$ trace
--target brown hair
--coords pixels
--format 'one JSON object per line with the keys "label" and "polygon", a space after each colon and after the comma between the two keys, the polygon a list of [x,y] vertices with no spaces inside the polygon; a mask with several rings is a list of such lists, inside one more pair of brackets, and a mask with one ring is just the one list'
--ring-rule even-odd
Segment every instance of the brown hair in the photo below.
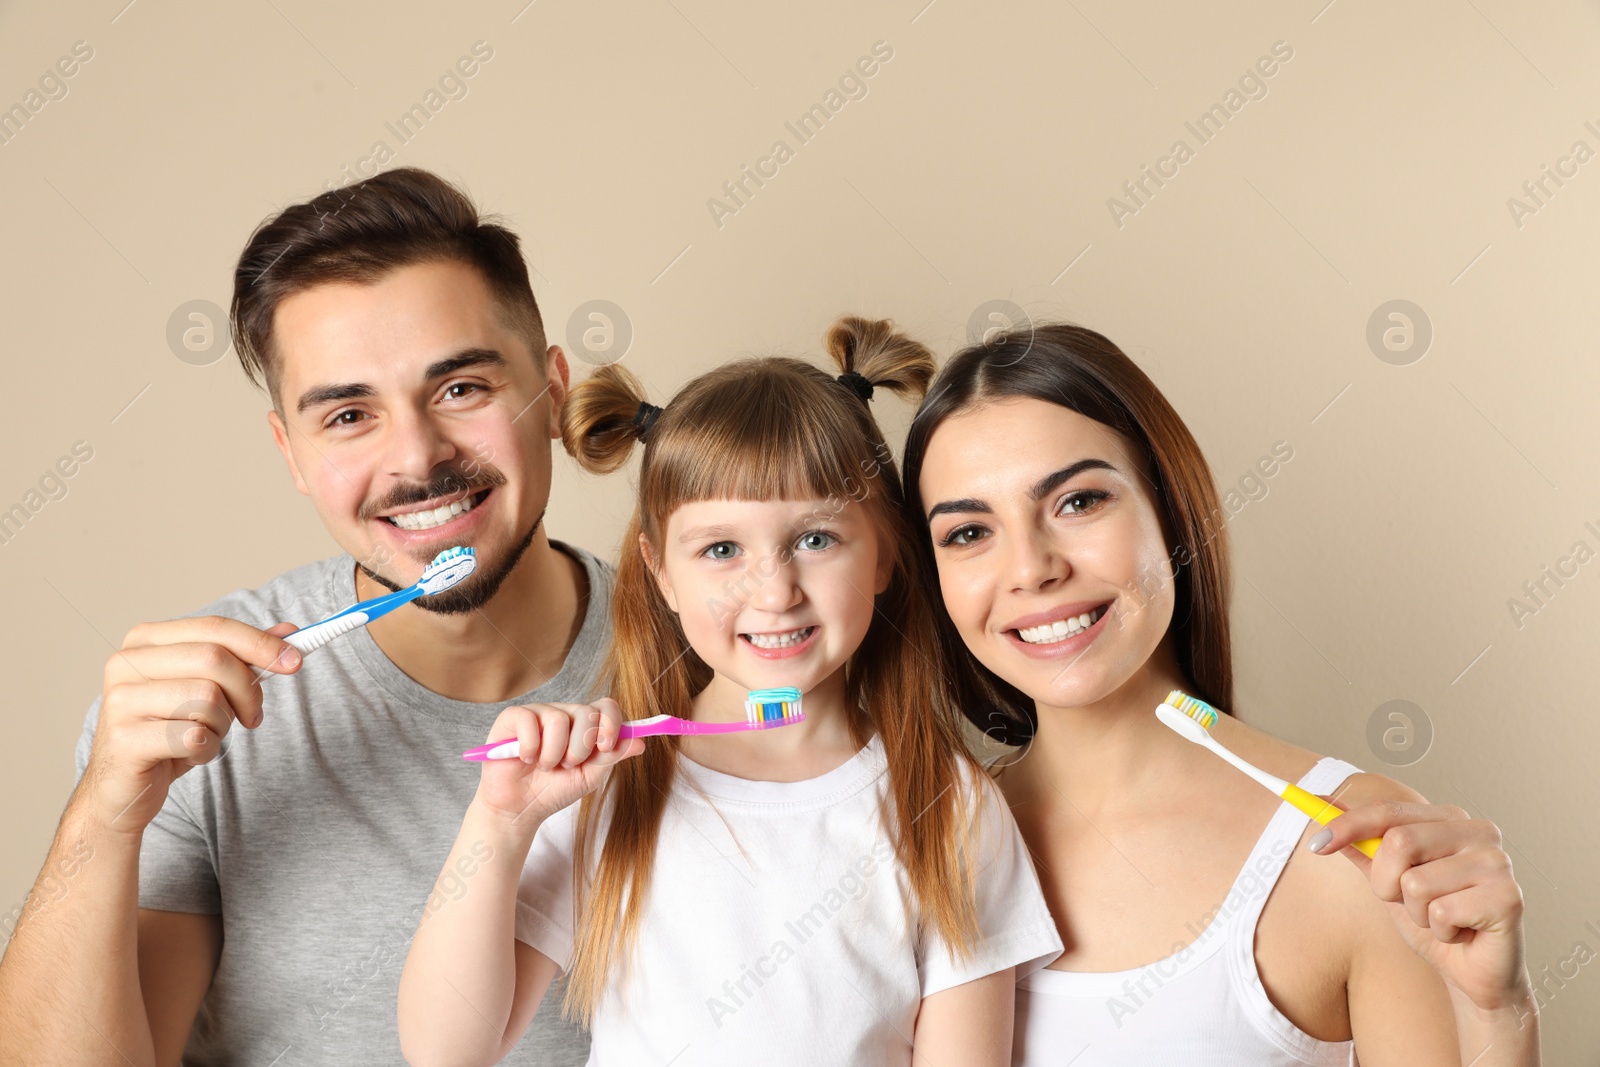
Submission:
{"label": "brown hair", "polygon": [[[619,468],[641,437],[645,443],[638,485],[638,504],[621,547],[612,603],[614,636],[604,672],[613,695],[630,718],[687,713],[692,698],[712,680],[713,670],[689,647],[638,546],[641,532],[659,557],[668,518],[683,503],[712,499],[823,499],[827,510],[862,502],[896,561],[889,586],[876,598],[871,628],[845,669],[849,729],[859,744],[879,734],[887,759],[891,802],[884,818],[923,916],[961,956],[969,952],[978,930],[966,815],[973,794],[960,779],[978,766],[964,747],[923,592],[914,532],[905,521],[894,460],[862,394],[870,383],[916,399],[935,371],[931,353],[884,322],[844,317],[827,332],[826,347],[851,387],[805,361],[784,357],[745,358],[691,380],[654,419],[640,419],[642,394],[636,378],[617,364],[603,367],[573,389],[562,413],[562,443],[587,470],[601,473]],[[659,828],[676,768],[676,739],[660,738],[613,770],[601,790],[582,800],[575,847],[575,897],[582,902],[566,1006],[589,1023],[615,964],[629,960],[649,886]],[[611,816],[592,885],[586,885],[589,852],[603,808]]]}
{"label": "brown hair", "polygon": [[489,217],[481,217],[469,197],[454,185],[425,170],[403,166],[290,206],[262,223],[251,236],[237,263],[230,318],[239,359],[249,380],[267,388],[278,405],[277,355],[272,332],[277,303],[293,294],[327,282],[373,283],[397,268],[423,262],[456,261],[479,270],[500,304],[506,323],[524,337],[541,371],[546,347],[542,321],[516,235]]}
{"label": "brown hair", "polygon": [[957,672],[953,684],[969,720],[993,739],[1009,745],[1025,744],[1038,728],[1035,701],[979,663],[961,639],[939,595],[931,536],[918,483],[929,441],[944,419],[991,401],[1023,396],[1062,406],[1108,426],[1130,440],[1143,464],[1170,546],[1176,577],[1176,601],[1171,629],[1180,668],[1192,693],[1221,709],[1233,707],[1233,684],[1228,607],[1231,582],[1223,511],[1209,467],[1196,441],[1170,404],[1144,372],[1111,341],[1095,331],[1069,324],[1040,324],[1027,329],[999,333],[956,354],[941,371],[908,430],[904,462],[905,499],[931,586],[941,647]]}

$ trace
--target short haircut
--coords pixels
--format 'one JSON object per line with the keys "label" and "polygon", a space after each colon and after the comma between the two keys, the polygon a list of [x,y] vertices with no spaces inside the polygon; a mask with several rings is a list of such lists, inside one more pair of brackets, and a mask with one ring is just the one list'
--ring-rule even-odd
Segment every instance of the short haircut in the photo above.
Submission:
{"label": "short haircut", "polygon": [[408,167],[391,170],[289,207],[262,223],[249,240],[236,266],[231,315],[234,343],[247,378],[266,389],[280,408],[278,354],[274,346],[274,315],[280,300],[301,291],[329,282],[373,283],[399,267],[428,262],[457,262],[476,268],[487,282],[509,325],[523,336],[537,362],[547,348],[542,321],[516,235],[492,217],[483,217],[466,193],[429,171]]}

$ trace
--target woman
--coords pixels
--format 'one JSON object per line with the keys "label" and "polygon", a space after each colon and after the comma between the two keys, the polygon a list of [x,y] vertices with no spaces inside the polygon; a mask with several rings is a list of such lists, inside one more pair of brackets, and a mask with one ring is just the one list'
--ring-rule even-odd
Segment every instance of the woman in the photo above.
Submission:
{"label": "woman", "polygon": [[[994,338],[957,354],[938,377],[909,430],[904,466],[907,505],[920,525],[942,594],[941,637],[957,663],[960,700],[994,752],[997,776],[1032,852],[1066,952],[1018,985],[1015,1064],[1347,1064],[1359,1052],[1361,1067],[1539,1063],[1537,1017],[1522,952],[1521,895],[1494,825],[1427,802],[1405,786],[1273,738],[1222,713],[1211,735],[1250,762],[1351,809],[1323,831],[1221,759],[1173,733],[1151,713],[1171,689],[1182,689],[1224,711],[1233,707],[1224,516],[1201,450],[1150,380],[1109,340],[1087,329],[1055,324]],[[1347,844],[1380,835],[1383,843],[1371,862]]]}

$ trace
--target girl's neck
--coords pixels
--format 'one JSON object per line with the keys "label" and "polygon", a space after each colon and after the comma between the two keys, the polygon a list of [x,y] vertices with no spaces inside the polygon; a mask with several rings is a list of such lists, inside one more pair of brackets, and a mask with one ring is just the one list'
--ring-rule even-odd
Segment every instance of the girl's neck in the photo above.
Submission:
{"label": "girl's neck", "polygon": [[[680,753],[704,767],[741,778],[760,781],[800,781],[819,776],[849,760],[859,749],[851,734],[845,700],[843,668],[804,694],[802,722],[774,729],[708,737],[684,737],[680,742]],[[689,717],[697,721],[716,722],[744,721],[747,689],[719,674],[692,700]]]}
{"label": "girl's neck", "polygon": [[1171,690],[1185,685],[1170,647],[1165,642],[1142,668],[1119,688],[1091,704],[1062,708],[1037,702],[1038,729],[1028,748],[1009,758],[1010,766],[1000,779],[1013,798],[1024,792],[1044,800],[1063,798],[1086,813],[1121,811],[1143,806],[1164,794],[1163,783],[1171,780],[1172,770],[1192,756],[1193,744],[1173,733],[1152,712]]}

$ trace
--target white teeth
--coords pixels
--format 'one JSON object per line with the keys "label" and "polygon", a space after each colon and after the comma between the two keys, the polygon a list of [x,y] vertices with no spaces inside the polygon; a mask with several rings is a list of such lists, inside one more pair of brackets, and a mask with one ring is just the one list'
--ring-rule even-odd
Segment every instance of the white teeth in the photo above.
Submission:
{"label": "white teeth", "polygon": [[776,649],[789,647],[799,643],[808,638],[814,628],[810,626],[779,634],[746,634],[744,635],[754,646],[765,649]]}
{"label": "white teeth", "polygon": [[1103,608],[1050,623],[1017,631],[1022,640],[1031,644],[1051,644],[1075,636],[1091,627],[1104,612]]}
{"label": "white teeth", "polygon": [[450,521],[454,518],[471,510],[475,505],[475,498],[470,496],[459,501],[430,510],[419,511],[386,517],[392,524],[402,529],[413,531],[431,529]]}

